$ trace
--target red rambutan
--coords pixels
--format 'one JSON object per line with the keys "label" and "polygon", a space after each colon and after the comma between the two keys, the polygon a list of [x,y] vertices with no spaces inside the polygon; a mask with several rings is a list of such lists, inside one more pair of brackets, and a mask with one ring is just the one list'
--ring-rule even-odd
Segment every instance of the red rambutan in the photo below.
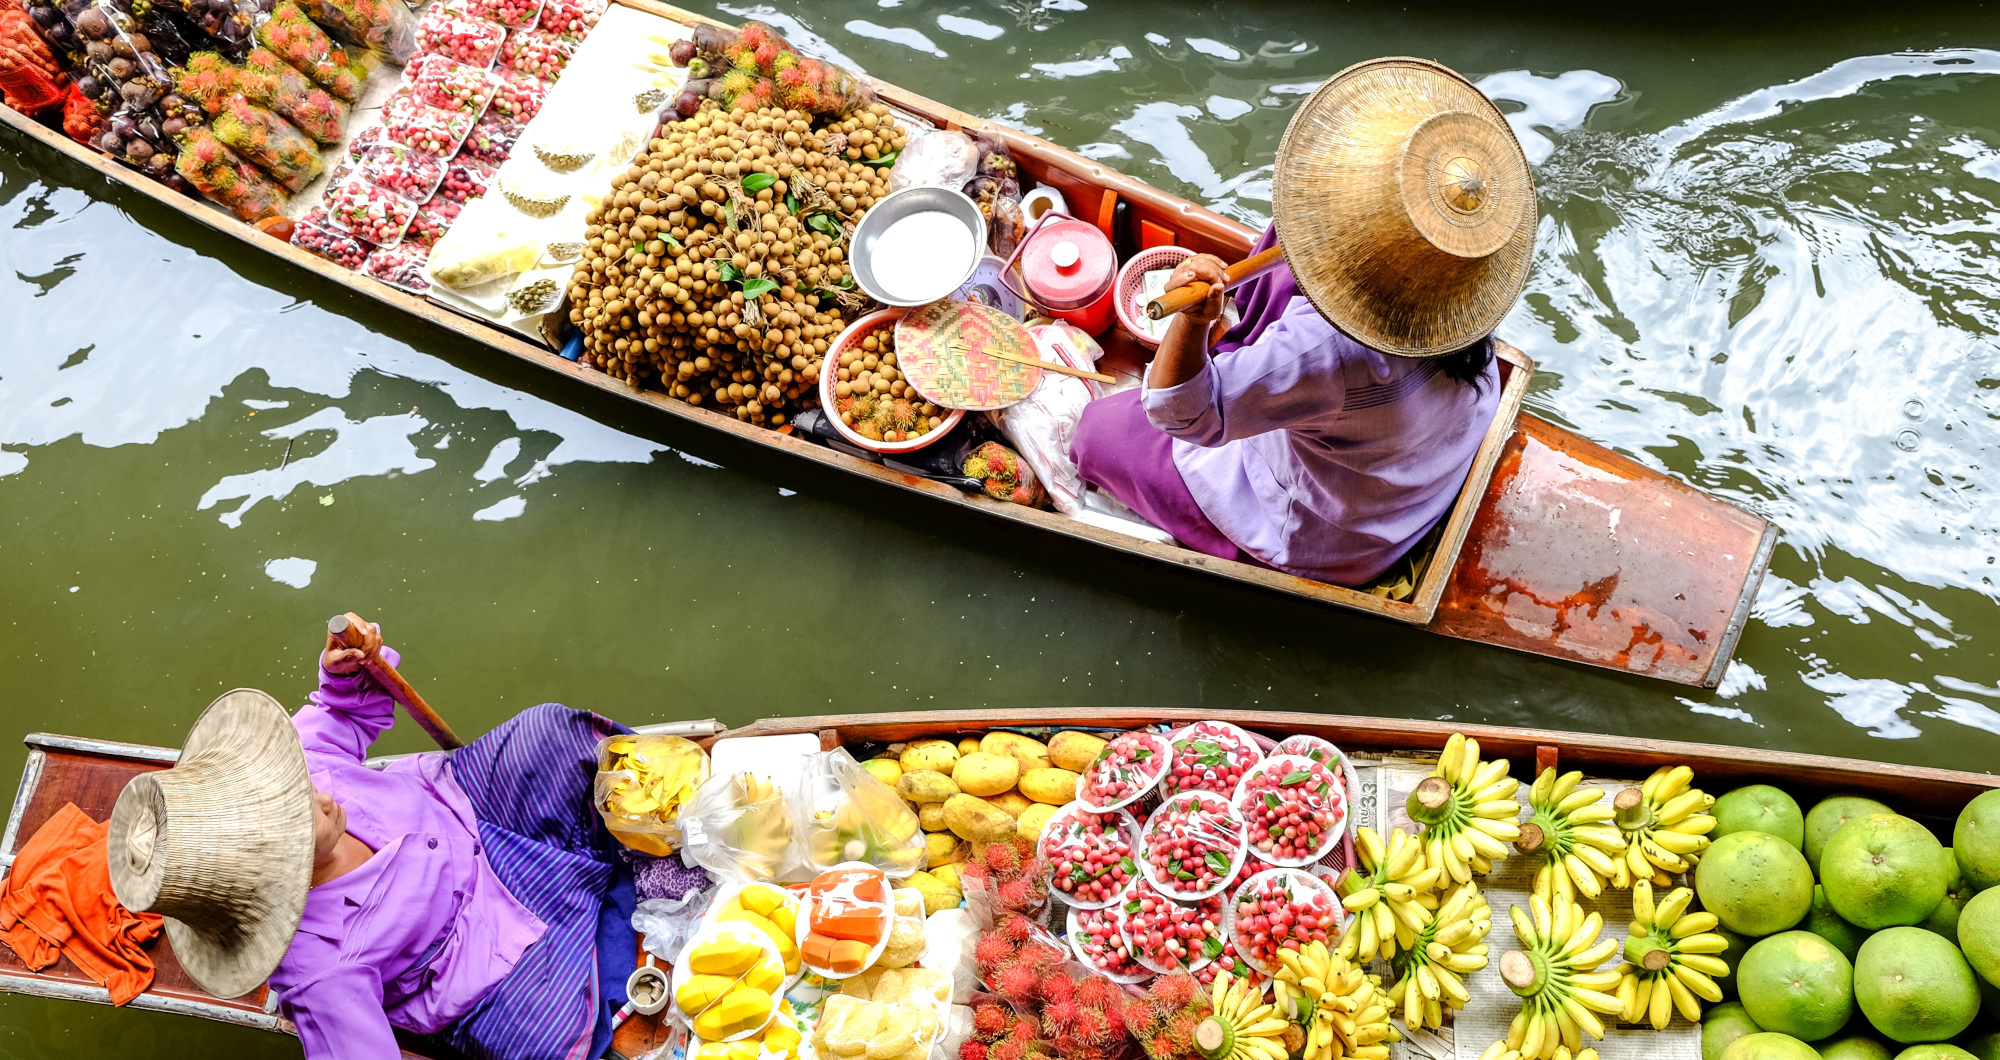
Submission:
{"label": "red rambutan", "polygon": [[1018,944],[1028,942],[1035,934],[1035,925],[1024,917],[1013,915],[1003,920],[999,925],[996,934],[1011,943]]}
{"label": "red rambutan", "polygon": [[[1074,1031],[1085,1011],[1073,998],[1045,1002],[1042,1008],[1044,1027],[1052,1035]],[[1066,1053],[1069,1051],[1058,1046],[1058,1050]]]}
{"label": "red rambutan", "polygon": [[1143,1038],[1151,1036],[1158,1027],[1165,1022],[1165,1015],[1157,1001],[1141,999],[1126,1007],[1123,1014],[1126,1028],[1134,1037]]}
{"label": "red rambutan", "polygon": [[760,68],[769,70],[779,54],[779,49],[774,41],[766,40],[755,47],[754,55]]}
{"label": "red rambutan", "polygon": [[1084,1039],[1078,1035],[1070,1033],[1063,1033],[1055,1037],[1051,1043],[1058,1055],[1067,1058],[1073,1058],[1079,1056],[1084,1050],[1086,1044]]}
{"label": "red rambutan", "polygon": [[1007,1037],[1011,1040],[1025,1044],[1039,1040],[1039,1030],[1034,1022],[1024,1017],[1016,1017],[1009,1030]]}
{"label": "red rambutan", "polygon": [[1003,879],[1013,878],[1020,870],[1022,861],[1021,853],[1009,842],[994,842],[987,845],[983,857],[986,864],[997,876]]}
{"label": "red rambutan", "polygon": [[1182,1055],[1186,1051],[1185,1047],[1177,1046],[1174,1040],[1163,1034],[1153,1037],[1145,1042],[1145,1048],[1150,1057],[1154,1060],[1165,1060]]}
{"label": "red rambutan", "polygon": [[958,1055],[960,1060],[989,1060],[987,1043],[976,1040],[968,1040],[961,1044]]}
{"label": "red rambutan", "polygon": [[988,1060],[1026,1060],[1028,1054],[1026,1045],[1022,1041],[1009,1039],[993,1044],[988,1051]]}
{"label": "red rambutan", "polygon": [[1180,1047],[1184,1050],[1192,1046],[1198,1021],[1192,1014],[1184,1013],[1170,1019],[1161,1033],[1177,1043],[1183,1043]]}
{"label": "red rambutan", "polygon": [[1180,973],[1161,977],[1155,980],[1152,989],[1152,996],[1168,1009],[1180,1009],[1189,1004],[1194,998],[1198,990],[1198,985],[1192,976],[1184,973]]}
{"label": "red rambutan", "polygon": [[1060,1001],[1072,1001],[1077,1000],[1074,981],[1060,971],[1052,971],[1043,977],[1039,989],[1041,997],[1045,1005]]}
{"label": "red rambutan", "polygon": [[997,992],[1005,999],[1016,1004],[1026,1004],[1034,1001],[1040,977],[1036,970],[1024,963],[1017,963],[1003,967],[994,985]]}
{"label": "red rambutan", "polygon": [[755,22],[745,23],[739,34],[739,41],[745,46],[754,48],[772,39],[770,32],[764,25]]}
{"label": "red rambutan", "polygon": [[1118,992],[1114,984],[1101,975],[1092,975],[1077,983],[1077,998],[1082,1004],[1095,1008],[1100,1008]]}
{"label": "red rambutan", "polygon": [[1006,1029],[1008,1024],[1007,1014],[999,1005],[990,1003],[978,1006],[974,1009],[972,1022],[973,1032],[977,1037],[988,1040],[999,1037]]}
{"label": "red rambutan", "polygon": [[1032,888],[1026,879],[1013,879],[1000,883],[996,891],[996,897],[1003,907],[1016,908],[1026,907],[1033,895]]}
{"label": "red rambutan", "polygon": [[1065,951],[1047,943],[1038,941],[1033,941],[1025,944],[1019,949],[1018,958],[1021,965],[1032,969],[1038,978],[1059,968],[1064,962],[1067,956]]}
{"label": "red rambutan", "polygon": [[982,977],[992,978],[1003,964],[1011,960],[1015,954],[1015,945],[1005,938],[998,935],[988,934],[981,937],[974,947],[974,957]]}

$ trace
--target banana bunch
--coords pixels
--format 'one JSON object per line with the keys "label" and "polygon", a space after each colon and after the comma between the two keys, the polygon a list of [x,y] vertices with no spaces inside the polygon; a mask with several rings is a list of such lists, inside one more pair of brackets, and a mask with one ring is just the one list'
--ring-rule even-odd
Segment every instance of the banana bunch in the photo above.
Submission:
{"label": "banana bunch", "polygon": [[1625,961],[1615,995],[1622,1004],[1621,1019],[1629,1024],[1648,1020],[1655,1029],[1665,1030],[1675,1008],[1690,1022],[1699,1024],[1702,1015],[1698,998],[1713,1003],[1722,1001],[1722,992],[1711,977],[1729,974],[1729,965],[1717,955],[1727,949],[1727,938],[1714,932],[1719,918],[1711,912],[1687,912],[1694,895],[1689,887],[1677,887],[1656,904],[1651,883],[1642,879],[1633,888],[1634,917],[1624,949]]}
{"label": "banana bunch", "polygon": [[[1492,1043],[1481,1055],[1480,1060],[1527,1060],[1519,1051],[1509,1048],[1505,1040]],[[1593,1048],[1586,1048],[1573,1056],[1567,1046],[1558,1046],[1553,1060],[1599,1060],[1599,1052]]]}
{"label": "banana bunch", "polygon": [[1196,1048],[1206,1060],[1287,1060],[1288,1051],[1279,1037],[1290,1024],[1273,1005],[1264,1002],[1261,987],[1253,988],[1245,977],[1218,974],[1212,988],[1211,1000],[1213,1012],[1196,1026],[1194,1036]]}
{"label": "banana bunch", "polygon": [[1350,870],[1341,877],[1337,888],[1345,908],[1355,914],[1354,922],[1340,944],[1348,949],[1348,939],[1354,939],[1348,959],[1393,959],[1399,946],[1407,951],[1431,921],[1439,901],[1436,890],[1445,877],[1442,869],[1429,864],[1420,842],[1399,828],[1390,830],[1387,845],[1373,829],[1365,826],[1356,829],[1355,842],[1359,870]]}
{"label": "banana bunch", "polygon": [[1461,1009],[1470,997],[1460,977],[1486,967],[1488,950],[1484,940],[1491,927],[1491,909],[1475,884],[1465,882],[1446,897],[1431,922],[1392,965],[1398,977],[1386,994],[1391,1007],[1401,1007],[1405,1026],[1438,1029],[1442,1024],[1444,1009]]}
{"label": "banana bunch", "polygon": [[1282,966],[1273,982],[1275,1008],[1307,1030],[1300,1060],[1389,1060],[1388,1043],[1402,1038],[1390,1020],[1391,1006],[1380,989],[1380,977],[1367,973],[1317,940],[1299,951],[1279,950]]}
{"label": "banana bunch", "polygon": [[1507,759],[1480,762],[1478,742],[1456,732],[1450,737],[1433,772],[1412,791],[1406,805],[1411,818],[1425,826],[1421,838],[1429,864],[1445,871],[1455,883],[1467,883],[1474,873],[1489,873],[1493,861],[1507,856],[1507,844],[1518,838],[1520,806],[1515,800],[1518,781],[1509,776]]}
{"label": "banana bunch", "polygon": [[1513,925],[1523,949],[1505,952],[1499,961],[1502,978],[1523,1003],[1503,1044],[1524,1060],[1555,1060],[1559,1048],[1580,1054],[1584,1033],[1601,1040],[1605,1033],[1599,1014],[1619,1014],[1623,1008],[1618,997],[1606,992],[1618,988],[1619,970],[1598,968],[1619,949],[1616,939],[1599,937],[1603,921],[1596,912],[1585,914],[1566,891],[1546,887],[1531,895],[1528,912],[1517,906],[1509,908]]}
{"label": "banana bunch", "polygon": [[1613,799],[1614,822],[1623,834],[1627,847],[1609,880],[1617,887],[1631,887],[1637,880],[1650,879],[1660,887],[1671,882],[1667,874],[1691,871],[1709,844],[1708,834],[1716,825],[1716,819],[1705,811],[1716,801],[1704,792],[1688,787],[1694,773],[1685,765],[1659,768],[1638,788],[1625,788]]}
{"label": "banana bunch", "polygon": [[1547,875],[1554,887],[1571,888],[1592,899],[1601,893],[1606,880],[1614,876],[1627,845],[1620,829],[1612,821],[1615,809],[1609,804],[1601,804],[1606,793],[1596,788],[1579,788],[1582,772],[1574,771],[1558,776],[1554,768],[1544,769],[1530,788],[1530,818],[1521,825],[1515,847],[1524,854],[1537,854],[1544,858],[1536,886],[1541,889],[1540,875]]}

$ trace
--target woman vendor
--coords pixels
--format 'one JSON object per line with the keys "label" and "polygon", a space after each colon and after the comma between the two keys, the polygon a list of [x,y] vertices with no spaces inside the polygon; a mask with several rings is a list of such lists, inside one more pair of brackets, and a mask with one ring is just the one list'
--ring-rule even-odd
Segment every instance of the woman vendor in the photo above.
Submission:
{"label": "woman vendor", "polygon": [[1333,584],[1366,586],[1411,551],[1448,514],[1497,408],[1500,390],[1490,334],[1525,284],[1535,227],[1534,192],[1524,156],[1499,111],[1469,83],[1437,64],[1397,58],[1362,64],[1334,76],[1301,106],[1280,146],[1273,184],[1276,217],[1252,253],[1282,245],[1288,262],[1233,289],[1241,320],[1224,330],[1223,261],[1205,253],[1188,258],[1173,272],[1168,288],[1207,282],[1209,295],[1172,319],[1142,386],[1090,404],[1078,425],[1071,452],[1081,475],[1193,549]]}
{"label": "woman vendor", "polygon": [[[147,902],[169,916],[169,936],[183,965],[209,989],[246,990],[267,975],[281,1012],[296,1026],[307,1060],[376,1060],[399,1055],[398,1029],[475,1060],[588,1060],[604,1055],[635,957],[632,876],[590,804],[599,738],[630,730],[593,713],[547,703],[524,711],[450,755],[415,755],[374,770],[363,764],[370,745],[393,724],[394,701],[362,665],[374,650],[393,666],[401,660],[374,628],[350,613],[347,620],[367,634],[364,648],[345,648],[330,635],[319,660],[319,688],[289,722],[296,737],[266,737],[258,750],[230,756],[262,774],[257,797],[282,804],[294,791],[302,807],[295,824],[246,825],[205,839],[205,847],[244,845],[252,863],[293,860],[246,848],[265,833],[299,832],[299,864],[266,868],[275,883],[233,904],[194,894]],[[191,829],[198,814],[181,821],[123,827],[150,797],[123,792],[112,822],[113,885],[125,900],[152,852],[132,853],[137,836]],[[255,690],[238,690],[219,700],[196,724],[175,774],[188,767],[220,707],[233,698],[260,697],[283,726],[283,710]],[[286,917],[287,872],[304,885],[302,914]],[[241,815],[244,798],[219,798],[214,810]],[[302,748],[304,761],[287,782],[285,769]],[[276,940],[276,948],[254,946],[257,935]]]}

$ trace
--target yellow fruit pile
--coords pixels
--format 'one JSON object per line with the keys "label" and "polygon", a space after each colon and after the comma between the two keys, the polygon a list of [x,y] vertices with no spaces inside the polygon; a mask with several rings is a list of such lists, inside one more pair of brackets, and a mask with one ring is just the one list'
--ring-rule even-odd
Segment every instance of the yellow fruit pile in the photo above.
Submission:
{"label": "yellow fruit pile", "polygon": [[777,997],[787,974],[784,962],[765,945],[766,930],[755,924],[717,921],[702,930],[685,952],[684,959],[689,975],[675,991],[674,1002],[689,1019],[696,1036],[706,1042],[719,1042],[758,1031],[770,1022],[778,1007]]}
{"label": "yellow fruit pile", "polygon": [[821,1060],[924,1060],[938,1035],[942,1016],[951,994],[951,977],[937,970],[876,968],[841,981],[841,993],[827,998],[813,1033],[813,1047]]}
{"label": "yellow fruit pile", "polygon": [[883,756],[864,763],[864,767],[897,790],[916,810],[927,837],[927,866],[934,875],[944,868],[965,862],[975,851],[973,846],[1016,835],[1035,841],[1056,809],[1073,800],[1081,770],[1097,757],[1106,741],[1083,732],[1061,732],[1049,744],[1018,734],[998,731],[954,740],[932,739],[909,742],[897,756]]}
{"label": "yellow fruit pile", "polygon": [[708,757],[699,746],[684,738],[668,735],[623,735],[610,738],[604,745],[595,786],[596,802],[610,832],[628,847],[657,856],[674,854],[678,811],[709,775]]}
{"label": "yellow fruit pile", "polygon": [[788,975],[798,972],[800,961],[799,953],[794,939],[798,903],[796,898],[784,889],[768,883],[753,883],[746,886],[722,906],[714,919],[718,922],[739,922],[748,924],[767,935],[777,947]]}

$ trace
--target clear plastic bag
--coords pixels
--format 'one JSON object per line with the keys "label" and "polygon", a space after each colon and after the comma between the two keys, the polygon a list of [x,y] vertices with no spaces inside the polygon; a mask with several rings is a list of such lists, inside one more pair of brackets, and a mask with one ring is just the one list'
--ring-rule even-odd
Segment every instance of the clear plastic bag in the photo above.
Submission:
{"label": "clear plastic bag", "polygon": [[572,37],[579,40],[584,39],[595,26],[608,6],[608,0],[545,0],[537,24],[539,29],[554,34]]}
{"label": "clear plastic bag", "polygon": [[177,147],[175,141],[166,134],[163,121],[156,107],[125,104],[115,107],[107,117],[104,130],[95,146],[136,167],[157,179],[173,171]]}
{"label": "clear plastic bag", "polygon": [[357,172],[326,191],[325,208],[337,227],[359,239],[377,246],[390,246],[398,243],[419,205],[366,181]]}
{"label": "clear plastic bag", "polygon": [[418,243],[428,249],[435,246],[448,230],[462,209],[461,204],[438,193],[422,204],[405,233],[405,241]]}
{"label": "clear plastic bag", "polygon": [[294,245],[352,270],[361,267],[369,252],[370,246],[335,228],[323,210],[316,208],[296,222],[290,241]]}
{"label": "clear plastic bag", "polygon": [[259,47],[249,52],[236,79],[239,90],[252,101],[267,107],[288,120],[320,145],[337,144],[351,112],[347,105],[286,63],[270,50]]}
{"label": "clear plastic bag", "polygon": [[468,160],[495,169],[505,162],[524,131],[523,127],[490,110],[477,122],[462,144],[457,156],[458,160]]}
{"label": "clear plastic bag", "polygon": [[205,128],[195,127],[182,132],[174,170],[205,197],[225,208],[241,220],[248,222],[280,215],[280,209],[287,199],[285,192],[256,167],[237,155]]}
{"label": "clear plastic bag", "polygon": [[415,31],[416,17],[401,0],[313,0],[312,12],[314,19],[346,43],[387,54],[398,64],[406,64],[415,52]]}
{"label": "clear plastic bag", "polygon": [[1194,902],[1178,902],[1164,895],[1142,880],[1135,884],[1120,907],[1124,915],[1122,927],[1129,951],[1137,962],[1157,974],[1198,971],[1223,953],[1227,897],[1220,894]]}
{"label": "clear plastic bag", "polygon": [[976,175],[978,164],[978,149],[972,138],[962,131],[931,128],[913,132],[891,169],[888,180],[891,193],[908,187],[929,186],[960,188]]}
{"label": "clear plastic bag", "polygon": [[511,30],[529,28],[537,25],[544,4],[542,0],[462,0],[469,13],[483,20],[492,22]]}
{"label": "clear plastic bag", "polygon": [[681,99],[705,95],[732,109],[770,105],[840,117],[877,101],[873,85],[867,78],[843,67],[797,53],[781,34],[765,23],[752,21],[737,29],[707,26],[697,27],[691,37],[675,43],[669,55],[674,64],[687,67],[689,80]]}
{"label": "clear plastic bag", "polygon": [[409,96],[397,95],[387,101],[381,111],[384,138],[441,159],[451,158],[477,123],[473,115],[426,106]]}
{"label": "clear plastic bag", "polygon": [[[1346,831],[1348,821],[1347,790],[1338,763],[1326,765],[1301,755],[1269,755],[1248,771],[1238,783],[1232,802],[1246,823],[1250,851],[1260,862],[1298,868],[1318,861],[1338,844]],[[1297,825],[1286,825],[1296,815]]]}
{"label": "clear plastic bag", "polygon": [[681,841],[680,810],[708,778],[708,756],[699,746],[682,737],[662,734],[621,734],[601,739],[598,746],[599,771],[595,781],[593,803],[613,836],[632,849],[659,856],[671,855]]}
{"label": "clear plastic bag", "polygon": [[[421,54],[442,56],[458,63],[483,69],[490,67],[508,35],[501,27],[463,13],[463,8],[438,1],[428,9],[415,28],[416,51]],[[398,0],[384,0],[393,4]]]}
{"label": "clear plastic bag", "polygon": [[782,878],[791,864],[792,815],[787,796],[767,779],[751,772],[711,776],[681,809],[679,817],[684,858],[723,880],[746,882],[770,881]]}
{"label": "clear plastic bag", "polygon": [[1146,880],[1158,891],[1178,901],[1196,901],[1223,892],[1235,878],[1247,859],[1246,828],[1240,816],[1223,796],[1200,790],[1189,790],[1170,797],[1149,815],[1142,829],[1138,860]]}
{"label": "clear plastic bag", "polygon": [[323,164],[317,145],[296,127],[278,115],[236,94],[225,101],[210,123],[217,138],[246,159],[260,166],[289,191],[295,193],[303,189],[323,172]]}
{"label": "clear plastic bag", "polygon": [[497,90],[492,97],[491,110],[508,121],[524,124],[532,120],[542,107],[549,89],[549,84],[534,74],[503,67],[496,72]]}
{"label": "clear plastic bag", "polygon": [[1305,869],[1271,868],[1249,877],[1231,898],[1228,913],[1228,937],[1252,968],[1269,975],[1279,971],[1278,949],[1302,947],[1318,940],[1332,946],[1341,936],[1347,913],[1329,883]]}
{"label": "clear plastic bag", "polygon": [[108,3],[103,0],[70,9],[80,49],[75,55],[78,86],[83,94],[97,100],[109,110],[148,108],[172,89],[171,67],[176,60],[185,61],[186,51],[175,56],[164,37],[156,42],[151,34],[144,32],[140,20]]}
{"label": "clear plastic bag", "polygon": [[633,930],[643,936],[642,943],[646,951],[661,960],[670,962],[677,958],[703,922],[704,914],[715,894],[715,888],[690,891],[678,898],[660,898],[643,900],[636,904],[632,920]]}
{"label": "clear plastic bag", "polygon": [[222,49],[234,58],[241,59],[254,44],[256,23],[263,17],[264,9],[253,0],[166,0],[166,5],[179,11],[198,28],[213,38]]}
{"label": "clear plastic bag", "polygon": [[466,158],[462,146],[460,155],[451,162],[439,187],[436,196],[462,205],[485,194],[493,182],[495,170],[480,162]]}
{"label": "clear plastic bag", "polygon": [[864,862],[900,879],[923,867],[926,858],[925,843],[918,816],[896,792],[862,767],[843,747],[807,757],[793,796],[795,859],[809,871],[823,872],[842,864]]}
{"label": "clear plastic bag", "polygon": [[498,54],[499,65],[515,71],[534,75],[551,84],[557,82],[579,45],[574,40],[536,29],[517,31],[508,35]]}
{"label": "clear plastic bag", "polygon": [[1124,810],[1096,815],[1073,802],[1060,807],[1045,823],[1038,841],[1038,850],[1052,867],[1050,885],[1061,893],[1066,903],[1081,908],[1100,908],[1122,902],[1126,891],[1140,874],[1135,859],[1139,836],[1139,823]]}
{"label": "clear plastic bag", "polygon": [[344,102],[353,103],[360,98],[362,86],[372,65],[364,60],[355,60],[342,49],[291,0],[285,0],[274,7],[270,17],[257,30],[258,41],[268,50]]}
{"label": "clear plastic bag", "polygon": [[498,86],[486,68],[462,64],[440,55],[426,55],[418,58],[405,68],[401,91],[408,93],[422,104],[443,110],[467,113],[476,118],[484,113]]}
{"label": "clear plastic bag", "polygon": [[420,205],[429,200],[443,179],[446,164],[435,156],[395,143],[381,143],[367,149],[357,163],[356,170],[372,183]]}
{"label": "clear plastic bag", "polygon": [[420,243],[405,240],[393,246],[379,247],[368,255],[360,271],[408,293],[422,295],[430,289],[431,282],[424,271],[430,248]]}
{"label": "clear plastic bag", "polygon": [[1115,736],[1079,778],[1076,800],[1089,810],[1100,812],[1131,806],[1137,814],[1144,800],[1156,790],[1170,765],[1171,749],[1165,737],[1156,733],[1137,730]]}
{"label": "clear plastic bag", "polygon": [[1169,796],[1189,790],[1204,790],[1228,796],[1233,795],[1243,775],[1263,758],[1263,753],[1252,735],[1232,724],[1214,721],[1195,722],[1169,735],[1173,755],[1171,766],[1162,783],[1162,794]]}
{"label": "clear plastic bag", "polygon": [[[1031,468],[1057,510],[1072,516],[1082,511],[1085,486],[1068,452],[1085,407],[1101,393],[1084,380],[1048,372],[1026,399],[989,414],[1025,463]],[[1072,324],[1061,322],[1029,328],[1041,357],[1088,371],[1101,351],[1094,339]]]}

